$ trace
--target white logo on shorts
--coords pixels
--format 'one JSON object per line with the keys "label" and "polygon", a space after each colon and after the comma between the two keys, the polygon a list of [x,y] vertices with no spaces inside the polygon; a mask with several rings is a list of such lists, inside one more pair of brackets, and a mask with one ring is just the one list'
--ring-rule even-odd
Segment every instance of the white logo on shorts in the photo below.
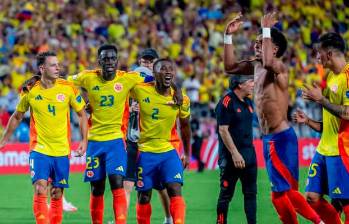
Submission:
{"label": "white logo on shorts", "polygon": [[181,177],[180,173],[178,173],[173,177],[176,179],[181,179]]}
{"label": "white logo on shorts", "polygon": [[122,172],[124,172],[123,166],[120,166],[115,169]]}

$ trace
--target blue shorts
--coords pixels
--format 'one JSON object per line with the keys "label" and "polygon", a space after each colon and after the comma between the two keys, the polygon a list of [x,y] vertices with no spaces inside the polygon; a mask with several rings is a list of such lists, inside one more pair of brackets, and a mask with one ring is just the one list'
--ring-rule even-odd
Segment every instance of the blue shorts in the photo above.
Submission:
{"label": "blue shorts", "polygon": [[30,170],[32,182],[33,185],[37,180],[43,179],[48,181],[50,177],[52,181],[52,186],[62,188],[68,188],[69,186],[68,182],[69,176],[69,169],[70,165],[68,156],[61,156],[57,157],[53,156],[49,156],[35,151],[31,151],[29,157]]}
{"label": "blue shorts", "polygon": [[170,183],[178,183],[183,184],[183,168],[182,163],[177,152],[174,148],[173,150],[166,152],[162,153],[140,152],[137,163],[136,190],[139,191],[147,191],[153,188],[158,190],[162,190],[166,187],[165,184]]}
{"label": "blue shorts", "polygon": [[330,198],[334,198],[349,199],[349,174],[344,165],[340,156],[323,156],[317,152],[312,160],[309,170],[306,188],[306,192],[315,192],[321,194],[327,194]]}
{"label": "blue shorts", "polygon": [[299,175],[298,158],[298,144],[297,137],[292,127],[278,133],[263,136],[263,152],[266,165],[267,171],[271,185],[271,190],[274,192],[280,192],[287,191],[291,189],[298,189],[298,179]]}
{"label": "blue shorts", "polygon": [[119,138],[114,140],[106,141],[89,141],[86,153],[86,165],[84,182],[96,181],[100,180],[105,179],[106,175],[118,175],[125,176],[126,169],[127,163],[127,155],[123,139]]}

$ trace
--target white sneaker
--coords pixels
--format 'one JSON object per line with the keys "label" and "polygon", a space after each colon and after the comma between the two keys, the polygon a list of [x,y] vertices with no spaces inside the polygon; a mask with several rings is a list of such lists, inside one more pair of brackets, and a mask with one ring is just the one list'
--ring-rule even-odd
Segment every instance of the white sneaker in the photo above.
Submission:
{"label": "white sneaker", "polygon": [[68,202],[64,202],[66,203],[63,203],[63,211],[68,212],[76,212],[78,210],[77,207],[75,207],[72,203]]}
{"label": "white sneaker", "polygon": [[171,216],[170,218],[165,217],[164,220],[163,224],[173,224],[173,220]]}

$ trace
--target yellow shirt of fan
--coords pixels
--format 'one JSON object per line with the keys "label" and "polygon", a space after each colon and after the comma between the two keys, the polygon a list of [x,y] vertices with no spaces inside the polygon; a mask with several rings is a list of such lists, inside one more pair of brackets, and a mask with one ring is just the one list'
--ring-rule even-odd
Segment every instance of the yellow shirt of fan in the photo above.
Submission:
{"label": "yellow shirt of fan", "polygon": [[67,156],[70,152],[70,138],[71,134],[70,129],[70,106],[77,112],[78,112],[84,109],[85,103],[78,90],[70,83],[62,79],[57,79],[53,87],[46,89],[41,86],[40,81],[37,82],[28,93],[22,94],[20,101],[16,109],[19,112],[25,112],[30,108],[30,149],[37,152],[50,156]]}
{"label": "yellow shirt of fan", "polygon": [[121,129],[123,121],[125,106],[129,92],[136,84],[145,82],[145,78],[139,72],[131,72],[117,71],[114,79],[106,82],[102,77],[101,70],[86,70],[76,75],[68,77],[68,80],[73,82],[77,86],[81,87],[87,91],[90,106],[92,107],[92,112],[89,119],[89,130],[88,139],[95,141],[107,141],[125,137]]}
{"label": "yellow shirt of fan", "polygon": [[171,95],[167,96],[160,95],[155,89],[155,85],[153,81],[152,83],[137,84],[131,92],[131,96],[139,102],[140,108],[140,138],[138,142],[139,150],[145,152],[160,153],[169,151],[176,148],[171,143],[172,140],[177,137],[173,133],[173,128],[175,127],[177,118],[186,118],[190,116],[190,99],[184,94],[183,101],[183,106],[176,106],[173,101],[173,91]]}
{"label": "yellow shirt of fan", "polygon": [[[338,135],[341,119],[331,113],[324,108],[323,109],[323,126],[322,135],[317,149],[320,154],[327,156],[335,156],[339,155],[338,142]],[[349,106],[349,64],[347,64],[341,73],[337,74],[330,72],[327,78],[327,84],[324,90],[323,95],[333,104]]]}

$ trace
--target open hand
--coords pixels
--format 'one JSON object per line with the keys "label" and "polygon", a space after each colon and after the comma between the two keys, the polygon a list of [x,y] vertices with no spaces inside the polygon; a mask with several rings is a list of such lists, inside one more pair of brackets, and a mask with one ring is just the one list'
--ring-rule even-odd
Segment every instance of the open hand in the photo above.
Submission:
{"label": "open hand", "polygon": [[305,99],[313,101],[319,103],[322,99],[323,98],[322,91],[319,85],[315,83],[314,82],[312,86],[304,85],[305,89],[303,91],[302,97]]}
{"label": "open hand", "polygon": [[276,18],[276,12],[271,12],[273,13],[269,13],[263,16],[261,20],[261,24],[262,28],[270,28],[274,26],[278,21]]}
{"label": "open hand", "polygon": [[305,114],[304,112],[297,108],[296,112],[294,112],[292,116],[292,120],[296,123],[301,124],[303,124],[307,122],[308,118]]}
{"label": "open hand", "polygon": [[231,34],[237,31],[239,28],[243,23],[243,21],[241,21],[242,15],[242,14],[240,11],[237,16],[236,16],[230,21],[226,27],[225,34]]}

